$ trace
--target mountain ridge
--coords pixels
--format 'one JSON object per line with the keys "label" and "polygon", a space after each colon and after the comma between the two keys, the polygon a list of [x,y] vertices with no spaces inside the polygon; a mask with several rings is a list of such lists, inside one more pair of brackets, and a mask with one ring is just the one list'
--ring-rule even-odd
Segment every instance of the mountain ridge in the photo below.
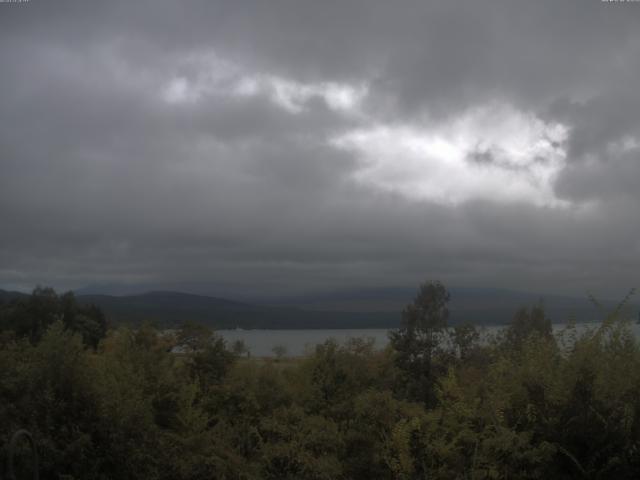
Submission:
{"label": "mountain ridge", "polygon": [[[201,322],[217,329],[242,328],[279,329],[368,328],[395,328],[399,326],[402,309],[413,299],[415,289],[395,288],[385,289],[363,289],[305,296],[300,298],[291,297],[285,302],[276,299],[273,303],[259,304],[232,300],[225,298],[168,290],[155,290],[132,295],[76,294],[78,302],[95,304],[103,310],[112,323],[136,325],[147,321],[168,327],[176,326],[185,321]],[[535,304],[542,299],[547,314],[552,321],[560,323],[573,318],[580,322],[597,321],[601,315],[587,299],[557,295],[543,295],[504,289],[461,287],[452,287],[450,307],[452,325],[468,322],[478,325],[501,325],[509,322],[518,308]],[[24,293],[0,290],[0,303],[28,296]],[[602,300],[603,306],[610,311],[617,304],[609,300]],[[631,305],[631,309],[637,309],[637,305]]]}

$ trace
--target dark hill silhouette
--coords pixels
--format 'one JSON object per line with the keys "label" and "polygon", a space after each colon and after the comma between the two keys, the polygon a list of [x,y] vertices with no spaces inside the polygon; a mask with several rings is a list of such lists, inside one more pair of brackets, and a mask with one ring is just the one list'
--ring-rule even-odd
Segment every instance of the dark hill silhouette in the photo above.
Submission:
{"label": "dark hill silhouette", "polygon": [[[451,295],[451,300],[449,305],[452,325],[468,321],[475,324],[505,324],[509,322],[518,308],[525,306],[530,306],[542,301],[547,315],[553,322],[560,323],[572,318],[579,322],[601,321],[602,313],[598,311],[586,296],[576,297],[557,295],[549,295],[495,288],[452,287],[448,289]],[[374,288],[370,289],[354,289],[277,299],[269,304],[293,306],[306,310],[346,312],[400,312],[415,296],[415,288]],[[619,302],[601,298],[600,302],[605,311],[612,311]],[[631,304],[630,308],[634,311],[638,310],[637,305]]]}
{"label": "dark hill silhouette", "polygon": [[244,303],[220,298],[169,291],[155,291],[143,294],[120,296],[98,295],[78,295],[78,301],[96,304],[115,322],[136,324],[147,320],[166,326],[174,326],[186,321],[193,321],[203,323],[219,329],[232,328],[262,328],[266,329],[301,328],[384,328],[397,326],[399,313],[381,312],[336,312],[308,311],[296,307],[266,306]]}
{"label": "dark hill silhouette", "polygon": [[21,292],[1,290],[0,288],[0,304],[5,303],[22,298],[28,296],[27,294]]}
{"label": "dark hill silhouette", "polygon": [[[91,294],[77,295],[78,302],[94,304],[103,310],[112,323],[120,323],[136,325],[146,321],[165,327],[176,326],[185,321],[193,321],[206,324],[218,329],[239,328],[285,329],[326,328],[394,328],[398,326],[402,309],[411,301],[415,293],[414,289],[390,288],[351,290],[277,300],[267,305],[239,302],[222,298],[171,291],[153,291],[141,294],[116,296],[112,295]],[[450,323],[454,325],[466,321],[479,325],[492,325],[509,323],[518,307],[534,305],[542,299],[548,316],[554,322],[564,322],[573,317],[577,322],[596,321],[601,319],[601,313],[585,298],[558,296],[543,296],[531,293],[485,288],[454,288],[450,289],[451,297],[450,308],[451,314]],[[23,293],[0,290],[0,303],[14,300],[27,295]],[[614,308],[616,301],[601,301],[606,310]],[[638,307],[631,305],[634,312]]]}

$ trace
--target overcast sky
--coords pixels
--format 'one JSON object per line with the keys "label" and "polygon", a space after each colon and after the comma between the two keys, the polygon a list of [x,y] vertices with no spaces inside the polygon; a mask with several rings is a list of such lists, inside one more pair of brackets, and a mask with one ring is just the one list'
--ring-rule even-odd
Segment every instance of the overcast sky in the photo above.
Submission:
{"label": "overcast sky", "polygon": [[25,3],[0,3],[0,288],[29,289],[39,283],[63,289],[95,284],[171,288],[221,295],[278,295],[345,288],[411,286],[428,279],[440,279],[448,285],[498,287],[581,295],[587,288],[604,295],[623,295],[640,277],[640,2],[494,0],[452,1],[326,0],[130,1],[73,2],[32,0]]}

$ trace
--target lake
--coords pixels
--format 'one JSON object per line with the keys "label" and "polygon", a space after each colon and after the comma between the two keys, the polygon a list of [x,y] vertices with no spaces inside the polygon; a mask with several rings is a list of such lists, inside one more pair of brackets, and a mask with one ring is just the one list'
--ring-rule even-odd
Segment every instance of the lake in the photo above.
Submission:
{"label": "lake", "polygon": [[[388,343],[388,329],[317,329],[295,330],[247,330],[237,329],[235,330],[220,330],[216,331],[230,344],[237,340],[243,340],[253,356],[267,357],[275,355],[272,350],[274,346],[284,346],[286,350],[285,356],[302,356],[313,351],[315,345],[320,344],[331,337],[342,344],[350,338],[358,338],[367,337],[375,339],[375,348],[383,349]],[[505,326],[486,326],[478,328],[484,338],[500,331]],[[594,328],[599,324],[591,323],[583,323],[576,326],[578,333],[590,328]],[[632,323],[631,327],[636,336],[640,338],[640,325]],[[566,327],[566,324],[553,324],[555,333]]]}

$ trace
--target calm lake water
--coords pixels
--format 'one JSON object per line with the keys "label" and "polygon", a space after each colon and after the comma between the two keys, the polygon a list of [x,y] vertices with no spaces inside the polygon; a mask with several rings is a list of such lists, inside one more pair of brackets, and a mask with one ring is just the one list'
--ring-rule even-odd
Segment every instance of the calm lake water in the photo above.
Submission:
{"label": "calm lake water", "polygon": [[[374,339],[376,348],[383,349],[388,343],[388,329],[324,329],[302,330],[239,330],[220,330],[216,331],[230,344],[237,340],[243,340],[253,356],[274,356],[272,349],[276,346],[284,346],[286,350],[286,356],[302,356],[313,351],[315,345],[320,344],[331,337],[342,344],[350,338],[359,338],[366,337]],[[485,338],[500,331],[504,326],[487,326],[479,328],[481,335]],[[575,327],[578,333],[597,326],[599,324],[579,324]],[[640,325],[632,323],[631,327],[636,336],[640,339]],[[554,331],[558,332],[565,328],[567,324],[553,324]]]}

